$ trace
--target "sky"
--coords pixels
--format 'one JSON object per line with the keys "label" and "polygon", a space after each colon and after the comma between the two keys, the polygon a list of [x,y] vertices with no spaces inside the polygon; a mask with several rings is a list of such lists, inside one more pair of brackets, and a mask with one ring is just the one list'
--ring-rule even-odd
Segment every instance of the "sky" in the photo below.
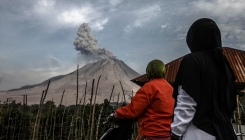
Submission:
{"label": "sky", "polygon": [[[148,62],[154,59],[159,59],[166,63],[170,62],[184,55],[190,53],[185,40],[187,31],[193,22],[200,18],[211,18],[216,22],[221,31],[223,46],[234,48],[241,50],[245,50],[245,0],[139,0],[38,0],[0,0],[0,90],[6,90],[20,87],[26,85],[31,85],[40,83],[54,76],[67,74],[77,69],[77,64],[81,67],[88,63],[94,62],[101,58],[109,57],[101,52],[123,61],[130,67],[140,74],[144,74]],[[86,36],[93,39],[91,52],[86,49],[86,40],[85,46],[75,42],[82,36]],[[86,30],[87,34],[80,34],[80,30]],[[86,28],[81,26],[86,24]]]}

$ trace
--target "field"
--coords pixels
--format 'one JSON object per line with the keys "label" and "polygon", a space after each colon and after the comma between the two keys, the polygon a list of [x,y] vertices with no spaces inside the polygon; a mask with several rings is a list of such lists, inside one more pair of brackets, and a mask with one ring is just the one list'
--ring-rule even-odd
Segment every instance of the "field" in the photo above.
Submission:
{"label": "field", "polygon": [[[56,106],[54,101],[47,101],[43,104],[28,105],[23,104],[13,101],[11,102],[5,102],[4,104],[0,104],[0,139],[21,139],[19,140],[28,139],[38,139],[42,140],[53,139],[63,139],[96,140],[100,138],[105,131],[111,124],[106,125],[102,124],[106,119],[109,114],[112,113],[112,109],[104,104],[88,104],[84,105],[81,101],[76,105],[67,106],[61,105]],[[112,103],[111,104],[115,110],[122,103],[116,102]],[[133,138],[136,134],[136,123],[134,127],[135,131],[132,136]]]}
{"label": "field", "polygon": [[[125,96],[124,91],[123,94],[122,99],[118,99],[120,94],[119,92],[116,102],[111,102],[111,100],[114,87],[113,85],[112,90],[109,99],[110,106],[102,104],[96,104],[96,100],[97,92],[100,78],[99,76],[96,88],[94,88],[94,79],[93,82],[90,97],[86,97],[86,91],[82,98],[78,100],[78,91],[76,101],[73,105],[67,106],[62,104],[63,98],[65,91],[64,91],[58,104],[51,100],[44,101],[48,92],[50,81],[49,82],[46,89],[42,93],[41,99],[39,104],[27,105],[27,95],[23,95],[23,103],[18,103],[11,98],[7,98],[7,100],[2,103],[0,101],[0,139],[13,140],[17,139],[18,140],[30,140],[28,139],[34,140],[41,139],[39,140],[56,139],[64,139],[91,140],[95,140],[99,139],[111,124],[104,125],[103,122],[105,122],[108,115],[120,106],[125,100]],[[135,123],[133,130],[132,139],[137,135],[137,127]],[[89,98],[89,103],[86,104],[86,99]],[[122,86],[121,86],[123,92],[124,90]]]}

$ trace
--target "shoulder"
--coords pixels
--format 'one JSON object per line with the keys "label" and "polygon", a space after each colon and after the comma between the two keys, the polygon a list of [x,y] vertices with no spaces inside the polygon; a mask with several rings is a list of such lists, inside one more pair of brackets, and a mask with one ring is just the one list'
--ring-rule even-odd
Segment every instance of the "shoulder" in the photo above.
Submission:
{"label": "shoulder", "polygon": [[154,87],[163,86],[170,86],[170,84],[163,78],[156,78],[154,79],[153,79],[146,83],[145,84],[143,87],[146,88]]}

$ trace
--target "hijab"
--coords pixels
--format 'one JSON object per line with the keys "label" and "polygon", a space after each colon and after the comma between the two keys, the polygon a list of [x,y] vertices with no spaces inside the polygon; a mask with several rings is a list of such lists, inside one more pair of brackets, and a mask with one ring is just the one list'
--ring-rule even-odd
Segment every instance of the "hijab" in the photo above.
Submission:
{"label": "hijab", "polygon": [[160,60],[156,59],[148,63],[146,70],[146,73],[149,80],[153,78],[164,78],[165,76],[166,71],[164,63]]}
{"label": "hijab", "polygon": [[220,30],[217,25],[212,19],[206,18],[202,18],[200,19],[199,19],[193,23],[187,33],[186,42],[191,52],[207,51],[211,51],[213,53],[214,59],[216,65],[218,70],[225,75],[226,75],[227,72],[225,70],[225,65],[229,65],[228,61],[224,60],[225,59],[222,51],[221,34]]}
{"label": "hijab", "polygon": [[194,22],[191,26],[187,34],[186,41],[187,44],[191,52],[194,52],[206,50],[213,50],[217,48],[221,48],[222,45],[221,40],[221,34],[219,29],[215,22],[212,20],[207,18],[203,18]]}

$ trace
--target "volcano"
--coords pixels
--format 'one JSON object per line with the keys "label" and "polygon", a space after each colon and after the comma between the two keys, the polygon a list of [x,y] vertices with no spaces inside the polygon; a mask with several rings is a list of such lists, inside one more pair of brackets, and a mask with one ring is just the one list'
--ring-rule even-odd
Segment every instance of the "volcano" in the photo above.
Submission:
{"label": "volcano", "polygon": [[[119,94],[119,100],[122,101],[124,100],[123,94],[124,92],[126,102],[129,102],[131,98],[140,87],[134,83],[129,81],[139,76],[139,74],[128,66],[122,61],[117,59],[103,59],[96,62],[87,64],[78,70],[78,94],[79,100],[83,100],[85,92],[85,86],[86,88],[86,103],[88,103],[91,96],[92,86],[92,82],[94,79],[94,94],[96,91],[96,87],[100,76],[97,93],[96,102],[101,104],[105,98],[109,98],[111,93],[112,93],[111,101],[117,101]],[[0,93],[2,101],[11,98],[17,102],[21,102],[23,99],[22,95],[28,95],[28,104],[38,104],[40,100],[42,92],[46,89],[49,80],[50,84],[46,98],[46,100],[53,100],[57,104],[61,103],[60,102],[63,91],[65,90],[63,101],[63,104],[71,105],[76,103],[77,83],[77,69],[69,74],[56,76],[49,79],[41,83],[34,85],[30,85],[22,87],[18,89],[14,89]]]}

